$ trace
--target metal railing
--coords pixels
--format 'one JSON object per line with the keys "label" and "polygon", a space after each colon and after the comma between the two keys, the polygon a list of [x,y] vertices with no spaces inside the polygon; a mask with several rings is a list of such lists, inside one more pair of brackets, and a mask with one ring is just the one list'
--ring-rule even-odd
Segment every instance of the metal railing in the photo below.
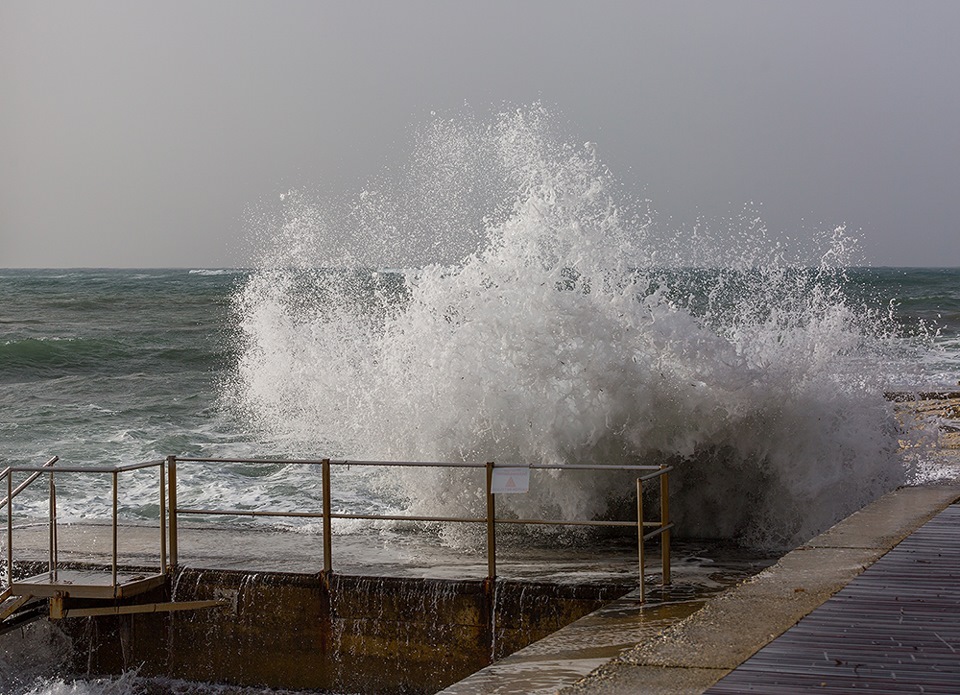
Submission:
{"label": "metal railing", "polygon": [[[6,495],[0,502],[0,509],[7,507],[8,528],[7,533],[7,576],[8,582],[12,581],[13,560],[12,555],[12,539],[13,527],[12,518],[13,500],[25,490],[43,474],[44,469],[48,469],[55,465],[59,458],[58,456],[53,456],[35,470],[14,489],[13,484],[13,473],[18,469],[14,467],[7,467],[0,474],[0,481],[6,480]],[[56,546],[55,525],[51,524],[50,529],[50,547],[51,559],[54,555]],[[50,487],[51,500],[55,500],[53,479],[51,474]],[[52,515],[55,519],[55,511]]]}
{"label": "metal railing", "polygon": [[[0,472],[0,481],[7,479],[8,483],[7,488],[7,496],[0,500],[0,509],[2,509],[7,505],[18,495],[29,486],[41,475],[43,471],[36,471],[29,476],[14,489],[12,487],[12,469],[9,467]],[[54,456],[39,467],[43,468],[47,468],[51,467],[59,460],[59,456]]]}
{"label": "metal railing", "polygon": [[[116,586],[118,562],[119,496],[119,478],[122,473],[152,468],[159,469],[159,562],[162,573],[179,565],[178,518],[184,515],[212,515],[250,517],[318,518],[322,520],[323,572],[327,578],[333,573],[333,538],[332,523],[334,519],[484,524],[486,528],[487,581],[493,582],[497,575],[497,527],[501,525],[534,525],[636,528],[640,595],[644,600],[646,559],[644,542],[660,537],[662,582],[665,586],[671,582],[670,554],[669,477],[672,466],[630,465],[529,465],[529,470],[633,472],[641,474],[636,478],[636,519],[624,520],[498,518],[496,514],[496,493],[493,486],[494,473],[498,466],[494,462],[476,463],[337,460],[206,458],[169,456],[165,459],[119,466],[58,466],[53,470],[56,457],[41,466],[11,466],[0,474],[7,477],[7,497],[0,505],[7,504],[7,559],[9,568],[13,568],[13,506],[10,501],[44,472],[50,475],[49,525],[50,529],[49,563],[51,576],[55,577],[59,561],[55,475],[70,473],[87,474],[110,474],[112,478],[111,564],[113,581]],[[339,466],[485,469],[486,510],[484,516],[431,516],[334,512],[332,506],[331,468]],[[179,507],[177,489],[177,464],[247,465],[252,464],[320,466],[322,476],[322,505],[319,511],[292,511]],[[660,519],[644,520],[643,483],[659,480]],[[28,479],[13,490],[12,475],[15,471],[29,473]],[[501,466],[512,469],[528,467]]]}
{"label": "metal railing", "polygon": [[[56,581],[59,567],[59,545],[56,483],[55,476],[66,474],[110,474],[112,481],[111,558],[111,574],[113,586],[117,585],[119,558],[118,546],[120,474],[127,472],[153,468],[159,468],[159,564],[161,573],[168,571],[165,487],[165,459],[125,465],[107,466],[52,466],[58,461],[58,457],[54,457],[41,466],[9,466],[0,476],[7,479],[7,497],[0,502],[0,507],[7,505],[7,555],[8,581],[12,581],[12,569],[14,565],[14,546],[13,499],[44,473],[49,473],[49,510],[48,514],[49,536],[49,549],[48,564],[50,577]],[[13,490],[13,473],[29,473],[26,479]]]}
{"label": "metal railing", "polygon": [[[673,467],[645,465],[535,464],[525,467],[510,465],[503,468],[527,468],[531,471],[544,470],[575,471],[630,471],[642,474],[636,479],[636,519],[620,521],[592,520],[501,518],[496,517],[496,494],[493,489],[493,478],[497,463],[379,461],[336,459],[305,460],[297,459],[240,459],[182,457],[168,456],[167,461],[170,495],[171,557],[173,564],[177,564],[176,528],[178,515],[221,515],[247,517],[317,518],[322,520],[323,548],[323,572],[328,575],[333,572],[332,550],[333,544],[332,519],[482,524],[486,525],[487,581],[493,581],[497,575],[497,555],[496,530],[498,525],[535,525],[601,527],[628,527],[637,529],[638,570],[641,599],[645,597],[645,541],[660,537],[662,579],[664,586],[671,582],[670,551],[670,531],[673,526],[669,519],[669,474]],[[394,467],[485,469],[486,514],[481,517],[369,514],[333,512],[331,501],[331,469],[336,466]],[[176,495],[176,471],[178,462],[204,464],[261,464],[319,466],[322,471],[322,510],[293,512],[265,510],[190,508],[178,506]],[[644,521],[643,483],[659,479],[660,519]]]}

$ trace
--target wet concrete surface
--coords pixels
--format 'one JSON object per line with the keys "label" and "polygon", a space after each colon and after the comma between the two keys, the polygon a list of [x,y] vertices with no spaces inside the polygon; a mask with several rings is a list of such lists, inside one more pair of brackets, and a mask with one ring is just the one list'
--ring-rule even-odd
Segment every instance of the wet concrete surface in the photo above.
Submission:
{"label": "wet concrete surface", "polygon": [[[374,530],[333,536],[332,562],[335,573],[347,575],[464,580],[485,578],[488,570],[485,552],[441,544],[435,533]],[[323,571],[323,542],[320,533],[210,524],[178,527],[178,562],[182,566],[206,569],[281,572],[313,574]],[[635,538],[627,536],[569,545],[536,544],[516,538],[497,541],[497,577],[558,583],[637,582],[638,562]],[[715,542],[673,542],[674,596],[686,596],[692,592],[707,596],[772,563],[776,557]],[[112,556],[112,527],[99,522],[57,526],[60,563],[109,564]],[[134,567],[160,567],[160,538],[157,526],[121,525],[118,530],[118,565]],[[49,526],[45,520],[15,526],[14,561],[44,562],[48,557]],[[655,590],[660,579],[659,553],[647,552],[647,585]],[[0,538],[0,548],[6,548],[5,533]]]}
{"label": "wet concrete surface", "polygon": [[667,626],[690,615],[703,605],[704,599],[683,600],[675,603],[642,604],[635,591],[465,679],[441,691],[441,695],[479,695],[496,693],[503,695],[543,695],[556,692],[563,684],[574,683],[637,644],[653,638]]}
{"label": "wet concrete surface", "polygon": [[687,694],[702,693],[722,677],[828,599],[909,534],[960,497],[960,483],[902,488],[889,494],[784,557],[774,565],[706,603],[702,609],[600,667],[579,682],[553,690],[564,695],[640,693]]}
{"label": "wet concrete surface", "polygon": [[[480,689],[466,692],[554,693],[559,685],[572,683],[638,643],[648,640],[668,626],[699,608],[705,598],[715,594],[773,562],[776,558],[714,543],[679,543],[674,545],[673,562],[674,583],[668,590],[661,589],[656,553],[647,569],[648,603],[642,606],[636,591],[482,672]],[[238,570],[249,573],[276,572],[315,575],[323,568],[322,538],[315,533],[215,526],[179,526],[180,565],[206,570]],[[439,545],[435,534],[374,531],[334,536],[334,568],[339,574],[379,577],[458,579],[482,579],[487,571],[485,554]],[[587,546],[531,548],[529,544],[503,543],[498,551],[498,578],[577,585],[615,582],[636,583],[637,564],[635,539],[613,539]],[[59,525],[59,562],[108,565],[112,556],[112,527],[104,523]],[[118,560],[121,566],[160,567],[160,536],[157,526],[121,526],[118,530]],[[47,559],[49,532],[45,521],[18,526],[14,538],[15,560],[41,562]],[[506,677],[510,690],[500,690],[491,680]]]}
{"label": "wet concrete surface", "polygon": [[[323,544],[321,534],[261,528],[241,528],[222,525],[178,527],[178,561],[183,566],[210,569],[283,572],[313,574],[323,570]],[[485,553],[441,545],[433,533],[379,532],[375,531],[333,536],[333,570],[339,574],[415,578],[460,579],[484,579],[488,571]],[[560,583],[578,583],[615,580],[636,581],[637,561],[635,541],[612,540],[599,546],[543,547],[501,545],[498,549],[497,576]],[[61,563],[109,564],[112,557],[112,526],[99,522],[58,525],[58,558]],[[160,567],[160,533],[156,526],[121,525],[118,530],[118,561],[121,566]],[[46,520],[15,526],[14,557],[15,561],[47,561],[49,532]],[[660,571],[655,558],[650,558],[648,572]],[[0,546],[6,547],[5,533]]]}
{"label": "wet concrete surface", "polygon": [[710,599],[662,595],[642,605],[634,592],[440,692],[444,695],[615,695],[639,693],[699,694],[829,598],[909,534],[960,497],[960,483],[901,488],[885,496],[748,579]]}

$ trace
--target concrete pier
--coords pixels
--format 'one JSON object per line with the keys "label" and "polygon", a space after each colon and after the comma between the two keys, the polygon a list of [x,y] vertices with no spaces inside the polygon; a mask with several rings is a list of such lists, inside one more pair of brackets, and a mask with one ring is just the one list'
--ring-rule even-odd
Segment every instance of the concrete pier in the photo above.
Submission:
{"label": "concrete pier", "polygon": [[630,695],[637,693],[688,695],[701,693],[824,602],[919,527],[960,497],[960,483],[901,488],[887,495],[786,555],[771,567],[706,602],[643,606],[630,594],[610,604],[442,691],[443,695],[547,695]]}
{"label": "concrete pier", "polygon": [[[322,548],[316,535],[210,526],[181,528],[183,566],[161,587],[135,597],[141,605],[221,601],[225,606],[185,612],[70,618],[56,622],[71,638],[74,672],[91,676],[116,675],[135,667],[139,674],[240,686],[332,692],[401,693],[432,693],[538,640],[635,588],[636,557],[626,548],[596,559],[558,549],[551,562],[511,562],[511,553],[505,551],[503,567],[515,576],[484,581],[485,559],[449,549],[430,548],[429,559],[403,557],[416,549],[415,541],[372,548],[378,534],[339,539],[340,567],[367,570],[367,575],[321,572]],[[110,564],[113,531],[109,525],[77,524],[60,528],[60,567],[93,567]],[[15,576],[46,572],[46,523],[17,528]],[[156,527],[120,527],[121,555],[128,566],[149,568],[159,546]],[[82,610],[85,602],[71,602]]]}
{"label": "concrete pier", "polygon": [[173,585],[144,600],[161,601],[172,598],[178,601],[226,600],[227,607],[182,613],[117,616],[60,621],[72,640],[75,669],[94,675],[117,674],[138,667],[140,676],[158,676],[241,686],[338,692],[391,693],[432,693],[590,612],[629,589],[621,585],[565,586],[509,581],[499,582],[494,593],[484,582],[367,577],[258,573],[185,569],[174,576]]}

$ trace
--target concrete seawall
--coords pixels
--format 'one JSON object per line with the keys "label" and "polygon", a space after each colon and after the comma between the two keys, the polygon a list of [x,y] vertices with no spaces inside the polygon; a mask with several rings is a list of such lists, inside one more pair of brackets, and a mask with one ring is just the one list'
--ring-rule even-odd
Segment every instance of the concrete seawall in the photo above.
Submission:
{"label": "concrete seawall", "polygon": [[184,569],[174,576],[170,584],[138,598],[140,603],[218,599],[227,601],[226,607],[171,614],[158,613],[63,620],[59,623],[73,641],[74,670],[92,675],[118,674],[136,666],[141,675],[259,687],[378,693],[432,693],[549,634],[629,591],[632,586],[614,583],[571,585],[500,580],[493,591],[487,582],[332,575],[328,580],[319,575]]}

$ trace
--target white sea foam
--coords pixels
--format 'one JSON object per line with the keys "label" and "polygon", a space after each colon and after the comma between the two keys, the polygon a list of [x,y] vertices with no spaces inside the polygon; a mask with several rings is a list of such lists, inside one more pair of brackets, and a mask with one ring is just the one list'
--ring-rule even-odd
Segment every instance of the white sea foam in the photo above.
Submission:
{"label": "white sea foam", "polygon": [[[840,228],[827,235],[811,269],[753,216],[673,233],[642,206],[625,205],[617,186],[590,144],[574,147],[558,136],[550,114],[536,107],[504,115],[491,124],[454,120],[432,123],[402,177],[384,177],[386,189],[367,189],[351,205],[319,203],[292,191],[279,212],[259,215],[261,262],[234,298],[241,351],[229,394],[263,434],[298,451],[359,458],[486,461],[516,464],[676,462],[674,509],[684,532],[772,545],[799,542],[905,479],[892,409],[882,396],[892,341],[883,318],[847,300],[843,273],[854,243]],[[619,503],[630,504],[632,476],[538,472],[529,495],[513,495],[500,506],[504,514],[587,517],[615,514]],[[454,471],[399,474],[383,486],[412,510],[461,514],[483,508],[479,483]],[[401,274],[369,274],[364,267],[419,267]]]}
{"label": "white sea foam", "polygon": [[238,271],[232,269],[190,269],[189,274],[204,276],[218,276],[234,274]]}

